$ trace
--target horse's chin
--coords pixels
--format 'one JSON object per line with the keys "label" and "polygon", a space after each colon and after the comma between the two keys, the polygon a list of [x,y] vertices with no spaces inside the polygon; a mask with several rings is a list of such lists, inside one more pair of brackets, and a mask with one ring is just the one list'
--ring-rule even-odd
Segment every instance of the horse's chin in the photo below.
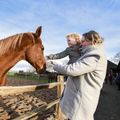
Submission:
{"label": "horse's chin", "polygon": [[46,67],[42,68],[44,69],[36,69],[36,71],[38,74],[45,73],[46,69]]}
{"label": "horse's chin", "polygon": [[45,70],[41,69],[43,70],[36,70],[37,73],[40,74],[45,72]]}

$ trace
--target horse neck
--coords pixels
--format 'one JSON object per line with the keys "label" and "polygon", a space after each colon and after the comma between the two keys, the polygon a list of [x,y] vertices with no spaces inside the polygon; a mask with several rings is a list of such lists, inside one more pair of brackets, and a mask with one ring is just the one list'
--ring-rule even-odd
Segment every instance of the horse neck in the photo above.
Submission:
{"label": "horse neck", "polygon": [[0,65],[1,63],[0,68],[0,76],[3,76],[4,78],[4,76],[15,64],[21,60],[25,59],[24,58],[24,52],[14,52],[16,51],[12,52],[8,55],[4,55],[3,57],[0,57]]}

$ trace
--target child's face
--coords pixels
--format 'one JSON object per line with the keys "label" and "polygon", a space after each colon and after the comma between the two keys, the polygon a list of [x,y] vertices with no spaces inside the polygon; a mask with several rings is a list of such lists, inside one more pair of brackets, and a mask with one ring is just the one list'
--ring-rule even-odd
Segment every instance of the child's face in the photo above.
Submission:
{"label": "child's face", "polygon": [[75,38],[70,37],[68,38],[67,39],[68,46],[73,46],[77,44],[77,42]]}

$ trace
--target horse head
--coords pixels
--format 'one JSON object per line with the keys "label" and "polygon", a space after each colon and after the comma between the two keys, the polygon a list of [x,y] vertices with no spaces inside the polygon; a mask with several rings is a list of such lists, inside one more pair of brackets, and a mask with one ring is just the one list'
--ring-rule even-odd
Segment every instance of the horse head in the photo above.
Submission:
{"label": "horse head", "polygon": [[45,70],[46,66],[44,55],[44,47],[42,43],[41,37],[42,27],[39,27],[37,28],[35,33],[27,33],[22,36],[27,38],[25,39],[27,39],[31,40],[32,44],[29,45],[25,50],[25,57],[26,61],[28,61],[35,69],[36,67],[36,71],[39,73],[43,72]]}

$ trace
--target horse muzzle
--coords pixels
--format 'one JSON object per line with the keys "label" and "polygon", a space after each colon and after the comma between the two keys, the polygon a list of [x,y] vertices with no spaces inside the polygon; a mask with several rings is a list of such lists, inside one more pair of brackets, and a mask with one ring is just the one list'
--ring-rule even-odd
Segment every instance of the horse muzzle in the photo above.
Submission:
{"label": "horse muzzle", "polygon": [[37,67],[36,72],[40,74],[45,72],[46,70],[46,64],[44,64],[42,68],[38,68]]}

